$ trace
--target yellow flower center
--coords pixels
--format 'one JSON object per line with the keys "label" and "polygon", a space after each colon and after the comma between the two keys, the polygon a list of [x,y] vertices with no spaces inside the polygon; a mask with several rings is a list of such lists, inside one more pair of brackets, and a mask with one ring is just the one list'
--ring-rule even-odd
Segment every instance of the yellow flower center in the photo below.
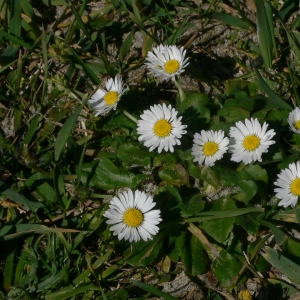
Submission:
{"label": "yellow flower center", "polygon": [[204,146],[203,147],[203,151],[206,156],[211,156],[215,154],[219,149],[219,147],[217,143],[213,142],[206,142]]}
{"label": "yellow flower center", "polygon": [[131,208],[127,210],[126,210],[123,216],[124,222],[125,222],[127,226],[134,227],[138,227],[143,221],[143,215],[141,211],[135,208]]}
{"label": "yellow flower center", "polygon": [[114,91],[110,91],[106,93],[104,97],[104,100],[107,105],[111,105],[115,104],[118,99],[118,93]]}
{"label": "yellow flower center", "polygon": [[241,300],[252,300],[252,296],[248,290],[243,290],[238,293],[238,298]]}
{"label": "yellow flower center", "polygon": [[300,178],[295,178],[292,182],[290,186],[290,189],[293,195],[294,194],[296,196],[300,196]]}
{"label": "yellow flower center", "polygon": [[162,138],[167,136],[171,133],[172,127],[172,126],[167,120],[163,119],[160,120],[158,120],[154,125],[154,129],[153,127],[154,132],[158,137]]}
{"label": "yellow flower center", "polygon": [[165,64],[164,68],[167,73],[172,74],[176,72],[180,67],[180,63],[176,60],[174,59],[170,59],[172,60],[167,61]]}
{"label": "yellow flower center", "polygon": [[258,138],[258,137],[254,135],[250,135],[246,137],[245,138],[243,142],[245,149],[249,151],[252,151],[256,149],[260,146],[260,138]]}
{"label": "yellow flower center", "polygon": [[300,129],[300,120],[298,120],[295,124],[296,129]]}

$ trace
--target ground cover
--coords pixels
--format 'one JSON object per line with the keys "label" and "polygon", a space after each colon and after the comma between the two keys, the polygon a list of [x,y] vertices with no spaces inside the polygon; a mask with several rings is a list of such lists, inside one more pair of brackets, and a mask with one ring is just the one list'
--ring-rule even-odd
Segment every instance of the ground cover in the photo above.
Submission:
{"label": "ground cover", "polygon": [[298,200],[300,193],[300,108],[299,88],[300,22],[298,1],[251,1],[115,0],[111,1],[31,0],[0,0],[1,27],[0,32],[0,152],[0,299],[159,299],[300,299],[300,214]]}

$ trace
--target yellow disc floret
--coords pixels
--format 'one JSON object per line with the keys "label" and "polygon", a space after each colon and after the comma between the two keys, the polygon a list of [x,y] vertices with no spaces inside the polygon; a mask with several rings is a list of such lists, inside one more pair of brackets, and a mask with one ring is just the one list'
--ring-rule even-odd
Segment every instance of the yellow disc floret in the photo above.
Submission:
{"label": "yellow disc floret", "polygon": [[179,68],[180,68],[180,64],[177,60],[173,59],[170,60],[165,63],[165,64],[164,68],[167,73],[172,74],[176,73]]}
{"label": "yellow disc floret", "polygon": [[158,120],[154,125],[154,129],[153,127],[154,132],[158,137],[163,138],[167,136],[171,133],[172,127],[172,126],[167,120],[163,119],[160,120]]}
{"label": "yellow disc floret", "polygon": [[211,156],[215,154],[219,149],[219,145],[217,143],[213,142],[206,142],[203,147],[203,151],[206,156]]}
{"label": "yellow disc floret", "polygon": [[260,138],[258,138],[258,137],[254,135],[250,135],[246,137],[245,138],[243,142],[245,149],[249,151],[252,151],[256,149],[260,146]]}
{"label": "yellow disc floret", "polygon": [[290,190],[292,193],[293,194],[296,196],[300,196],[300,178],[295,178],[292,182],[290,186]]}
{"label": "yellow disc floret", "polygon": [[116,103],[118,99],[118,95],[119,96],[117,92],[114,91],[110,91],[106,93],[104,97],[104,100],[107,105],[112,105]]}
{"label": "yellow disc floret", "polygon": [[135,208],[130,208],[124,212],[123,218],[126,225],[132,227],[136,227],[140,226],[143,221],[144,218],[142,212],[139,210]]}
{"label": "yellow disc floret", "polygon": [[241,300],[252,300],[252,296],[248,290],[243,290],[238,293],[238,298]]}
{"label": "yellow disc floret", "polygon": [[296,123],[295,121],[295,125],[296,129],[298,129],[299,131],[300,127],[300,121],[299,119]]}

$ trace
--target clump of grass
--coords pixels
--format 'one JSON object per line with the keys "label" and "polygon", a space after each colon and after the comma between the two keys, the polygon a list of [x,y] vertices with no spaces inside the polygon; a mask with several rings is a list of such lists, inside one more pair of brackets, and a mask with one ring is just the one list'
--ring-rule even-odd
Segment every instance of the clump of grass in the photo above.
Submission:
{"label": "clump of grass", "polygon": [[[297,120],[291,122],[292,110],[300,105],[298,92],[300,48],[299,18],[296,1],[281,3],[256,0],[253,7],[246,7],[237,0],[229,3],[214,1],[89,1],[42,1],[0,1],[1,24],[0,35],[0,140],[0,189],[1,297],[9,299],[146,299],[150,297],[178,299],[162,290],[161,283],[175,279],[179,267],[198,284],[207,299],[231,299],[245,294],[248,298],[247,283],[253,280],[274,299],[285,299],[299,292],[300,259],[299,254],[299,171],[293,167],[299,158],[300,143]],[[156,213],[154,230],[141,228],[147,212],[141,210],[118,222],[129,227],[135,238],[125,238],[108,224],[113,208],[111,200],[128,190],[145,192],[154,201]],[[121,91],[105,83],[121,76],[126,85]],[[222,48],[225,42],[229,50],[225,58],[216,55],[216,46]],[[96,113],[101,100],[106,105],[117,104],[114,109]],[[237,128],[251,138],[238,144]],[[242,148],[246,156],[252,154],[251,159],[233,158]],[[289,174],[289,169],[294,172],[281,183],[279,174]],[[211,131],[217,132],[227,141],[222,144]],[[199,156],[214,156],[212,164]],[[210,41],[201,39],[207,32],[212,34]],[[251,292],[253,299],[260,296],[258,289]],[[212,36],[216,29],[229,33]],[[207,280],[200,281],[199,275],[207,274]],[[274,191],[275,183],[282,191]],[[91,106],[92,96],[96,102]],[[138,220],[130,219],[138,215]]]}

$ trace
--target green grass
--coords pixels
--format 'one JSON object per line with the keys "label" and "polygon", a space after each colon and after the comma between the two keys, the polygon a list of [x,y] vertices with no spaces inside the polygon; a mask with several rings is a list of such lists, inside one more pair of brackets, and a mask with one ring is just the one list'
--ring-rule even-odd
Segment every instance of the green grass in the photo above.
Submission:
{"label": "green grass", "polygon": [[[179,266],[199,287],[207,299],[233,299],[240,289],[247,288],[246,282],[251,279],[260,282],[261,294],[266,293],[273,299],[288,299],[299,291],[300,241],[295,232],[299,232],[299,205],[294,209],[278,207],[273,186],[280,171],[299,159],[300,136],[290,130],[287,120],[290,111],[299,105],[300,18],[297,12],[299,1],[253,1],[254,9],[240,1],[126,0],[99,1],[43,0],[0,0],[0,154],[0,299],[105,299],[180,299],[161,290],[163,282],[175,280]],[[263,156],[263,160],[249,165],[232,162],[228,153],[212,167],[197,166],[191,153],[194,133],[203,130],[224,130],[227,134],[234,123],[252,116],[276,131],[275,142]],[[113,236],[103,215],[112,197],[127,188],[144,190],[153,196],[162,217],[159,233],[147,242],[128,243]],[[172,104],[188,127],[174,153],[150,151],[138,139],[136,122],[144,110],[158,103]],[[147,52],[159,44],[185,46],[190,63],[176,85],[171,81],[158,82],[143,68]],[[117,107],[106,116],[96,116],[87,102],[96,90],[118,73],[126,83],[127,89]],[[206,273],[214,275],[220,290],[197,277]],[[279,274],[284,274],[289,281],[275,277]]]}

